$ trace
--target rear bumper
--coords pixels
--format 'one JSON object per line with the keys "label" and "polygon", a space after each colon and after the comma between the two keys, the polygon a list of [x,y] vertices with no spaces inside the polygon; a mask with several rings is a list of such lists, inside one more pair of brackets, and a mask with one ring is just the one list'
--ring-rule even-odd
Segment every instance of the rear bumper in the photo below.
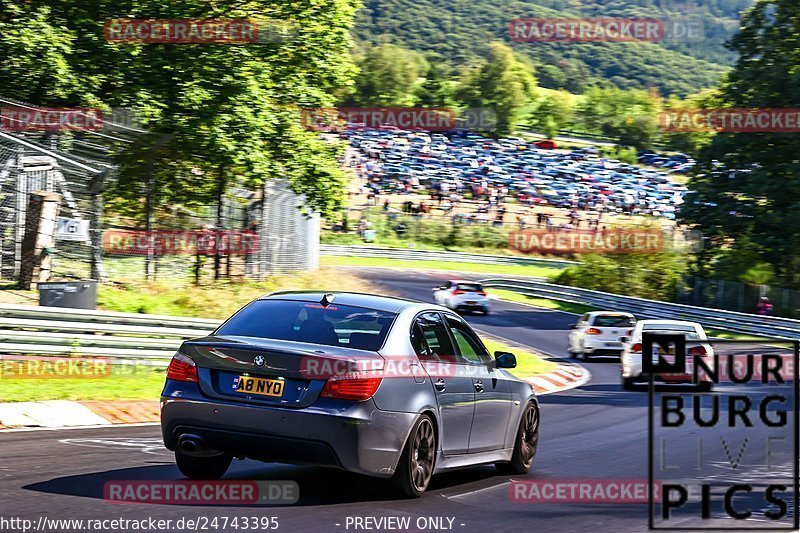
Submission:
{"label": "rear bumper", "polygon": [[585,354],[596,356],[612,356],[617,357],[621,356],[623,349],[621,348],[599,348],[595,349],[589,348],[585,348],[584,351]]}
{"label": "rear bumper", "polygon": [[187,433],[201,437],[210,448],[265,461],[325,465],[372,476],[387,477],[393,475],[407,437],[418,415],[410,413],[380,411],[372,400],[358,403],[338,400],[319,400],[314,406],[301,409],[280,408],[207,398],[201,394],[196,384],[168,382],[161,400],[161,421],[164,444],[169,450],[174,450],[181,435]]}
{"label": "rear bumper", "polygon": [[325,442],[260,434],[251,432],[214,429],[212,428],[177,424],[164,428],[164,441],[167,448],[174,450],[181,435],[188,434],[198,437],[211,449],[270,462],[280,462],[299,463],[344,468],[333,448]]}
{"label": "rear bumper", "polygon": [[470,311],[483,311],[489,308],[489,304],[481,305],[475,305],[462,304],[455,306],[455,310]]}
{"label": "rear bumper", "polygon": [[456,299],[451,301],[451,306],[453,309],[474,310],[483,310],[489,308],[490,304],[490,300],[487,298],[479,298],[477,299],[471,298],[469,299]]}
{"label": "rear bumper", "polygon": [[[583,337],[584,352],[599,355],[620,355],[624,349],[624,344],[611,340],[602,340],[594,339],[587,335]],[[611,346],[607,345],[612,342]]]}
{"label": "rear bumper", "polygon": [[[643,375],[642,357],[641,353],[628,353],[621,356],[621,377],[644,382],[648,381],[648,375]],[[693,383],[693,377],[691,373],[686,374],[668,374],[666,375],[654,374],[654,381],[672,384],[689,383]],[[704,374],[700,374],[700,381],[710,381],[710,379]]]}

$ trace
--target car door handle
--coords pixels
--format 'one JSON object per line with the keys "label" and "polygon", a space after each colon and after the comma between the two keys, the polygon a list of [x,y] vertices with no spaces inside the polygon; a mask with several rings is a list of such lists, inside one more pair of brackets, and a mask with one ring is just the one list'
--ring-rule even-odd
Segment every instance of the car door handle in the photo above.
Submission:
{"label": "car door handle", "polygon": [[442,379],[438,379],[434,384],[435,389],[439,392],[443,392],[446,390],[446,386],[444,380]]}
{"label": "car door handle", "polygon": [[484,391],[484,387],[482,381],[479,380],[474,383],[474,387],[477,392],[482,392]]}

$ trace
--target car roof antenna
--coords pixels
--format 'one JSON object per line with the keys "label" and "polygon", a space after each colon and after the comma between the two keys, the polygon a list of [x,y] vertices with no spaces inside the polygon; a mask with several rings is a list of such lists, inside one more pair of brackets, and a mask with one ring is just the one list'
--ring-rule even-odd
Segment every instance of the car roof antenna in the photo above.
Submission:
{"label": "car roof antenna", "polygon": [[322,298],[319,303],[325,308],[327,308],[333,301],[335,297],[334,295],[330,293],[326,293]]}

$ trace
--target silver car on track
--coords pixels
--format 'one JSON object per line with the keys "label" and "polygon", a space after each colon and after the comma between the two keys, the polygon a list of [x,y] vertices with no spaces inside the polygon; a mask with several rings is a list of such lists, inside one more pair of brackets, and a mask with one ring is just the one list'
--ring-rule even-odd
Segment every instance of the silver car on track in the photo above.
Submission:
{"label": "silver car on track", "polygon": [[215,479],[224,475],[234,457],[272,462],[317,464],[390,479],[401,493],[415,498],[425,491],[433,474],[447,470],[494,463],[502,474],[522,474],[528,471],[536,454],[539,432],[539,405],[532,387],[504,370],[517,366],[513,354],[498,351],[492,357],[476,334],[457,314],[443,307],[394,298],[350,293],[288,292],[269,295],[247,305],[207,337],[184,342],[170,364],[162,396],[161,423],[165,446],[174,452],[181,473],[192,479]]}

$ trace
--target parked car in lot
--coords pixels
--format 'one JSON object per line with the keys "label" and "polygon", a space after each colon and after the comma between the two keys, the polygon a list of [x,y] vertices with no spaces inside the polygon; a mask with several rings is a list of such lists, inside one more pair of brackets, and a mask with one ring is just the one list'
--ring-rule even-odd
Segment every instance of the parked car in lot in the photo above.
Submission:
{"label": "parked car in lot", "polygon": [[542,140],[533,143],[535,147],[541,149],[550,150],[557,149],[558,147],[556,142],[552,140]]}
{"label": "parked car in lot", "polygon": [[[658,375],[653,378],[657,381],[672,384],[683,384],[692,382],[691,369],[694,363],[693,358],[702,357],[709,368],[714,368],[714,350],[708,342],[708,337],[702,325],[696,322],[672,320],[641,320],[635,325],[630,341],[626,345],[620,360],[623,389],[632,390],[637,383],[648,383],[648,376],[642,373],[642,333],[678,334],[685,335],[687,352],[687,373]],[[702,390],[709,390],[713,387],[710,378],[701,373],[701,379],[696,388]],[[654,346],[654,359],[658,354],[658,349]]]}
{"label": "parked car in lot", "polygon": [[458,315],[443,307],[401,299],[349,293],[286,292],[263,297],[247,305],[207,337],[184,342],[169,365],[161,402],[161,426],[165,446],[174,452],[179,471],[191,479],[217,479],[225,474],[234,457],[273,462],[323,465],[390,480],[401,493],[412,498],[424,493],[433,474],[474,465],[494,464],[501,473],[521,475],[529,470],[537,452],[539,429],[539,405],[531,385],[506,372],[517,365],[513,353],[497,352],[491,356],[478,336]]}
{"label": "parked car in lot", "polygon": [[[460,183],[450,190],[475,196],[479,188],[486,192],[489,187],[507,187],[507,196],[528,204],[549,204],[557,207],[599,210],[603,212],[658,216],[670,219],[676,218],[675,207],[682,203],[678,186],[669,180],[670,173],[694,163],[681,159],[663,158],[671,167],[658,170],[625,164],[617,160],[599,157],[598,150],[590,147],[570,152],[539,148],[556,147],[548,141],[527,142],[517,138],[488,139],[479,135],[437,134],[429,136],[410,131],[353,131],[348,137],[351,146],[372,162],[371,178],[380,188],[393,193],[401,189],[408,190],[407,185],[415,179],[420,185],[411,185],[418,190],[434,190],[443,178]],[[661,157],[656,154],[644,154],[643,160],[650,156]]]}
{"label": "parked car in lot", "polygon": [[621,356],[625,342],[630,340],[636,320],[633,314],[627,313],[599,311],[584,314],[573,326],[568,336],[568,352],[573,357],[587,359],[594,355],[601,356]]}
{"label": "parked car in lot", "polygon": [[449,280],[441,286],[433,288],[433,298],[435,303],[456,311],[479,311],[486,315],[490,313],[490,299],[480,283],[472,281],[456,280]]}

